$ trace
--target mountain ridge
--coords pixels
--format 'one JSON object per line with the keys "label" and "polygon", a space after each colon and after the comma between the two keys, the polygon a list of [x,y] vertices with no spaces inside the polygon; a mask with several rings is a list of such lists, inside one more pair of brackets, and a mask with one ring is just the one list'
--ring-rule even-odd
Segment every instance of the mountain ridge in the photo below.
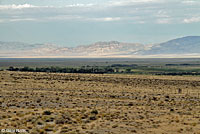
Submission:
{"label": "mountain ridge", "polygon": [[146,45],[138,43],[125,43],[116,41],[112,41],[104,42],[106,41],[101,41],[88,45],[82,45],[75,47],[63,47],[52,44],[38,44],[40,43],[35,44],[31,44],[20,42],[4,42],[0,41],[0,57],[6,58],[5,57],[11,58],[16,57],[22,58],[27,57],[33,58],[48,57],[61,57],[65,58],[70,57],[122,57],[131,57],[135,58],[140,57],[158,57],[156,56],[165,57],[177,57],[177,54],[180,58],[181,56],[186,57],[200,57],[200,36],[185,36],[187,37],[183,37],[170,40],[162,43],[156,44],[146,44]]}

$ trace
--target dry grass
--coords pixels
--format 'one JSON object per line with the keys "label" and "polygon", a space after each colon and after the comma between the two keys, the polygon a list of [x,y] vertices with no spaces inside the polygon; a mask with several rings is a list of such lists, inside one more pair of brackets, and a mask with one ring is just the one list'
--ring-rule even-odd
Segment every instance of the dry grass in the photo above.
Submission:
{"label": "dry grass", "polygon": [[43,134],[47,133],[52,134],[61,133],[66,134],[105,134],[117,133],[132,134],[136,133],[161,134],[175,134],[179,133],[190,134],[200,134],[200,77],[167,76],[123,75],[105,75],[83,74],[59,74],[37,73],[29,73],[0,71],[0,129],[7,128],[15,128],[26,129],[28,133],[37,134]]}

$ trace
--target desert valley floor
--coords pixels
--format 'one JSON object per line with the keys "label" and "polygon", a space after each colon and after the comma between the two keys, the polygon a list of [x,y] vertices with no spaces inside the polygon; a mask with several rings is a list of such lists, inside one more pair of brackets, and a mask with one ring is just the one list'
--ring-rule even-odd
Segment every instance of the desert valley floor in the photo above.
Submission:
{"label": "desert valley floor", "polygon": [[200,134],[200,76],[164,76],[109,74],[74,74],[36,73],[18,72],[0,71],[0,129],[25,129],[27,133],[36,134],[109,134],[159,134]]}

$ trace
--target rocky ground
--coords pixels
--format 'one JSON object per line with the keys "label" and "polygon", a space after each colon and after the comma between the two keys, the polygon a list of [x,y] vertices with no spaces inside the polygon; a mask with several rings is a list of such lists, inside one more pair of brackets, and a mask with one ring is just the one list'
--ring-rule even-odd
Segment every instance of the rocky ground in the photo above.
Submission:
{"label": "rocky ground", "polygon": [[136,133],[141,134],[175,134],[179,133],[184,134],[200,134],[200,77],[196,76],[161,76],[139,75],[114,75],[92,74],[64,74],[42,73],[12,72],[4,71],[0,71],[0,129],[25,129],[27,133],[36,134],[109,134],[117,134],[121,133],[128,134],[132,134]]}

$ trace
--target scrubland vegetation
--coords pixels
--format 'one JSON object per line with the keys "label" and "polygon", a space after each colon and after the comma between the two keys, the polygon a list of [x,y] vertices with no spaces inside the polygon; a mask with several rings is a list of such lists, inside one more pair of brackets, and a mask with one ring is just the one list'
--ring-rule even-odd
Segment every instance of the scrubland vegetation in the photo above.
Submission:
{"label": "scrubland vegetation", "polygon": [[4,129],[8,128],[13,129],[25,129],[27,133],[36,134],[88,134],[116,134],[120,133],[129,134],[175,134],[179,133],[188,134],[200,134],[200,80],[198,76],[163,76],[141,75],[115,74],[90,74],[54,73],[32,72],[0,71],[0,129]]}

